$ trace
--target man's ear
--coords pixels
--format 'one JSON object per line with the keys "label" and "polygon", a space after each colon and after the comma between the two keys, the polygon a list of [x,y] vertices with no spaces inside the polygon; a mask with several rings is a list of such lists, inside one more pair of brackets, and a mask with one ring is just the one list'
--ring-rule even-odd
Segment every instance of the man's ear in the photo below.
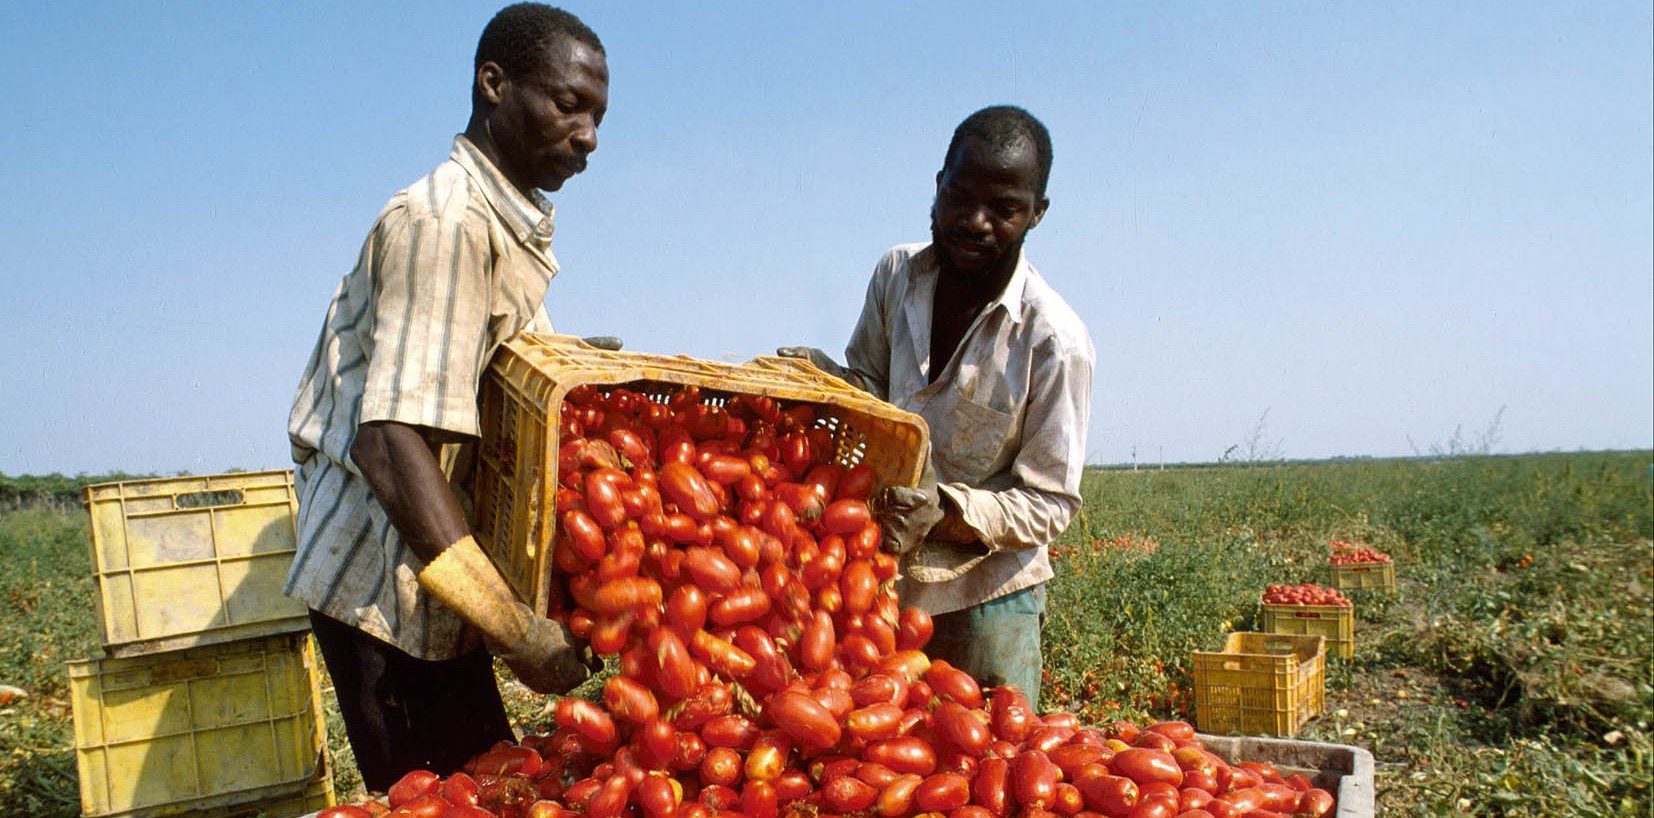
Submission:
{"label": "man's ear", "polygon": [[496,63],[488,60],[476,69],[476,88],[481,99],[491,106],[498,106],[502,100],[506,84],[509,82],[502,68]]}
{"label": "man's ear", "polygon": [[1048,197],[1041,197],[1030,220],[1027,230],[1033,230],[1042,220],[1048,209],[1050,202]]}

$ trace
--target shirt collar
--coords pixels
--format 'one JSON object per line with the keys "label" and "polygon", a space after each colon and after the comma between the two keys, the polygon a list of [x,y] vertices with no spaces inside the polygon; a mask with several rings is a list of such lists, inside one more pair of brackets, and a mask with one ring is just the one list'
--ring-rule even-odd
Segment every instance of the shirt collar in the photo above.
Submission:
{"label": "shirt collar", "polygon": [[[1019,323],[1023,320],[1024,312],[1022,308],[1025,292],[1032,270],[1024,252],[1019,248],[1018,260],[1011,276],[1002,292],[985,306],[982,312],[988,313],[996,309],[1003,310],[1013,324]],[[941,275],[934,245],[927,245],[922,251],[922,269],[925,274],[934,278]]]}
{"label": "shirt collar", "polygon": [[531,196],[524,196],[468,138],[462,134],[456,137],[449,157],[461,166],[478,185],[484,197],[503,222],[522,243],[543,252],[549,249],[554,228],[555,208],[539,191],[533,191]]}

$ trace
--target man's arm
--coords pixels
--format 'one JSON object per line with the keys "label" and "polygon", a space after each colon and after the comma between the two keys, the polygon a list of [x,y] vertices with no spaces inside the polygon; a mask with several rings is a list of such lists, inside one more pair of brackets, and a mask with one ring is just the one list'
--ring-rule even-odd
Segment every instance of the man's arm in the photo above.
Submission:
{"label": "man's arm", "polygon": [[403,541],[425,562],[430,563],[449,545],[470,534],[463,511],[440,467],[432,446],[442,441],[443,434],[399,422],[382,421],[362,424],[349,453]]}
{"label": "man's arm", "polygon": [[939,485],[944,518],[933,533],[937,541],[957,541],[972,534],[992,550],[1027,550],[1047,545],[1065,529],[1080,506],[1079,486],[1084,464],[1093,363],[1088,349],[1074,349],[1041,356],[1047,363],[1035,371],[1024,420],[1022,446],[1011,468],[1015,486],[997,491],[953,483]]}

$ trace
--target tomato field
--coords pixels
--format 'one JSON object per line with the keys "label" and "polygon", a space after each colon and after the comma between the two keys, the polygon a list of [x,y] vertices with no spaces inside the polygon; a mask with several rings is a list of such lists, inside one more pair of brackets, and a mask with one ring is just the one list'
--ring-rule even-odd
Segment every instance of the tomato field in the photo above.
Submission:
{"label": "tomato field", "polygon": [[[1393,557],[1400,584],[1395,594],[1350,591],[1357,621],[1354,658],[1328,660],[1326,713],[1306,725],[1299,738],[1363,745],[1378,759],[1378,807],[1384,815],[1644,815],[1650,807],[1650,720],[1654,707],[1650,649],[1654,556],[1648,452],[1178,468],[1147,473],[1095,468],[1085,476],[1086,508],[1054,550],[1057,569],[1045,626],[1047,665],[1041,707],[1074,713],[1079,723],[1151,722],[1193,718],[1188,651],[1217,649],[1226,631],[1256,628],[1260,599],[1270,585],[1326,584],[1330,543],[1353,543]],[[75,816],[78,804],[63,662],[98,652],[86,564],[84,517],[60,503],[23,501],[0,515],[0,549],[10,569],[0,580],[0,683],[22,688],[25,697],[0,706],[0,813]],[[535,696],[502,673],[509,706],[525,734],[579,722],[582,704]],[[574,694],[646,721],[646,704],[622,674],[604,673]],[[633,582],[586,599],[597,618],[662,590]],[[330,741],[341,797],[358,784],[339,723],[330,721]],[[729,595],[709,617],[728,625],[748,621],[759,600]],[[699,556],[685,571],[718,586],[725,565]],[[828,506],[833,529],[860,530],[861,511]],[[948,778],[926,788],[925,803],[951,804],[957,783]],[[793,709],[802,725],[819,713],[806,700],[784,697],[770,706]],[[677,475],[673,487],[692,508],[702,485]],[[697,657],[740,656],[704,639]],[[863,796],[851,779],[841,779],[847,804]],[[878,603],[857,597],[855,609]]]}

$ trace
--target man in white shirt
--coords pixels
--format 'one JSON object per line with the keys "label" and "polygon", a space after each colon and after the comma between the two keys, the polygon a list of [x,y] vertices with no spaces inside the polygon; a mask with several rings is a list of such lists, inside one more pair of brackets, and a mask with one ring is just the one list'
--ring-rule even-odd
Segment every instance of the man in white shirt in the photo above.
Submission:
{"label": "man in white shirt", "polygon": [[309,606],[312,628],[335,686],[350,744],[368,789],[382,792],[409,770],[423,768],[445,775],[501,739],[514,739],[496,685],[490,653],[503,659],[521,681],[537,691],[563,693],[587,677],[578,642],[565,626],[536,614],[518,600],[470,535],[464,508],[480,426],[477,399],[480,377],[497,347],[523,329],[551,331],[542,301],[558,266],[551,252],[553,210],[543,195],[583,170],[607,106],[608,73],[603,45],[591,30],[567,11],[522,2],[499,11],[480,35],[472,77],[472,115],[444,164],[390,199],[337,291],[294,400],[288,429],[297,468],[298,549],[284,592]]}
{"label": "man in white shirt", "polygon": [[997,105],[972,114],[955,131],[936,181],[930,243],[898,246],[884,255],[874,272],[860,317],[846,349],[847,367],[840,367],[819,350],[789,346],[780,353],[804,358],[927,420],[935,484],[888,489],[881,499],[886,548],[905,554],[901,599],[932,614],[937,630],[926,652],[965,669],[986,685],[1015,684],[1037,703],[1041,676],[1040,627],[1045,605],[1045,582],[1053,576],[1047,548],[1078,511],[1095,352],[1084,324],[1023,256],[1024,239],[1047,212],[1051,146],[1045,126],[1021,108]]}

